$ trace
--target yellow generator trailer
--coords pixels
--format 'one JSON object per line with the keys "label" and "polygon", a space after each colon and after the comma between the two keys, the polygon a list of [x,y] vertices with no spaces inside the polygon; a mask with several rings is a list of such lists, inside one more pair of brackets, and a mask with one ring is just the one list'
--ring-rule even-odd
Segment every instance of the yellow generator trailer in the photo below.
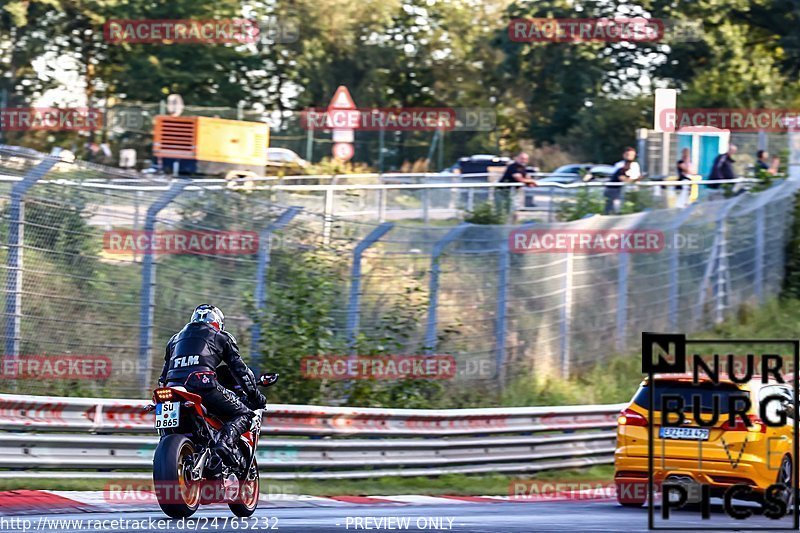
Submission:
{"label": "yellow generator trailer", "polygon": [[177,165],[178,174],[229,175],[233,173],[248,173],[263,174],[267,163],[267,150],[269,142],[269,127],[267,123],[239,121],[208,117],[182,117],[160,115],[155,117],[155,125],[153,153],[164,171],[171,174]]}

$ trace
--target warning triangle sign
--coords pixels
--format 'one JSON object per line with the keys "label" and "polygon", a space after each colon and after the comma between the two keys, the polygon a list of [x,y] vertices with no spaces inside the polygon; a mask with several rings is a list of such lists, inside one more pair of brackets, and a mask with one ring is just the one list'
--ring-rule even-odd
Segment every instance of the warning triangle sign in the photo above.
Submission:
{"label": "warning triangle sign", "polygon": [[356,109],[355,104],[348,90],[345,86],[339,86],[336,91],[327,109]]}

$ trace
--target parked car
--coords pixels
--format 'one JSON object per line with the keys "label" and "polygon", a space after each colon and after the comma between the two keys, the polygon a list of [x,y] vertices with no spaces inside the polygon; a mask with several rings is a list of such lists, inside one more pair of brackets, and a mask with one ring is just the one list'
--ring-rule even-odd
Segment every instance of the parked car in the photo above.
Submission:
{"label": "parked car", "polygon": [[477,154],[472,156],[462,157],[453,165],[443,170],[442,173],[455,175],[474,174],[485,174],[494,171],[499,171],[509,164],[511,159],[507,157],[487,154]]}
{"label": "parked car", "polygon": [[310,163],[302,158],[294,151],[284,148],[270,147],[267,151],[268,165],[273,166],[292,168],[304,168],[308,167]]}
{"label": "parked car", "polygon": [[[691,374],[656,374],[653,418],[654,484],[670,481],[687,486],[687,492],[699,484],[708,485],[712,496],[718,496],[737,483],[747,485],[754,499],[761,497],[770,484],[783,483],[791,487],[793,472],[793,421],[788,417],[786,425],[767,425],[760,417],[761,403],[771,396],[780,396],[783,402],[769,401],[763,407],[765,417],[771,421],[779,420],[779,409],[791,417],[793,392],[790,385],[770,379],[764,384],[760,376],[752,376],[751,380],[741,384],[721,378],[717,384],[701,378],[696,384]],[[650,397],[653,387],[648,378],[643,381],[631,401],[618,418],[617,443],[615,454],[615,478],[618,502],[625,506],[641,506],[646,500],[648,477],[648,422]],[[704,420],[711,420],[713,410],[719,411],[718,421],[711,426],[701,427],[695,420],[690,407],[684,409],[684,422],[681,426],[662,425],[661,403],[666,394],[668,398],[682,397],[685,405],[693,407],[694,398],[699,398],[701,403],[698,409]],[[746,413],[750,426],[738,415],[731,424],[728,407],[733,397],[748,397],[751,405]],[[698,460],[698,449],[702,445],[702,461]],[[737,495],[737,499],[747,499],[745,494]],[[743,401],[732,400],[742,407]]]}
{"label": "parked car", "polygon": [[591,166],[587,173],[583,177],[583,181],[605,181],[611,178],[615,170],[614,165],[600,164]]}
{"label": "parked car", "polygon": [[548,181],[560,183],[571,183],[577,181],[595,165],[587,163],[582,164],[574,164],[562,165],[553,171],[554,176],[551,176],[540,181]]}
{"label": "parked car", "polygon": [[564,184],[597,180],[601,181],[610,178],[614,171],[614,165],[598,164],[587,164],[572,164],[559,167],[549,176],[538,181],[545,183],[551,182]]}

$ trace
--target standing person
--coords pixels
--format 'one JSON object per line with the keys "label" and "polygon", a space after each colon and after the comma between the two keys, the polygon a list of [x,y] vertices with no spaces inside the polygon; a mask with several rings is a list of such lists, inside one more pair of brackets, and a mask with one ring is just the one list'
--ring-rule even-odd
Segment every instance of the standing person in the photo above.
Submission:
{"label": "standing person", "polygon": [[[681,152],[681,158],[677,163],[678,181],[683,182],[691,182],[694,171],[691,159],[689,148],[684,148]],[[679,195],[676,207],[682,208],[687,206],[691,189],[691,185],[683,184],[682,186],[678,187]]]}
{"label": "standing person", "polygon": [[780,160],[777,156],[768,164],[769,157],[769,153],[765,150],[758,150],[757,154],[756,171],[764,170],[773,176],[777,174]]}
{"label": "standing person", "polygon": [[[638,181],[641,176],[641,171],[638,162],[635,161],[636,155],[636,150],[631,147],[626,147],[623,152],[623,159],[615,164],[614,168],[614,172],[609,180],[609,184],[618,183],[629,183]],[[604,193],[606,200],[604,214],[618,214],[621,208],[622,202],[623,185],[606,186]]]}
{"label": "standing person", "polygon": [[[498,183],[522,183],[529,187],[537,185],[535,181],[527,175],[527,165],[529,161],[529,155],[524,152],[519,152],[507,166],[503,175],[500,179]],[[511,187],[497,187],[494,193],[496,209],[506,216],[512,211],[512,195],[514,192]]]}
{"label": "standing person", "polygon": [[[727,152],[720,154],[716,157],[712,166],[712,169],[708,177],[708,181],[727,180],[731,180],[735,179],[735,174],[733,168],[733,163],[735,163],[733,156],[737,153],[738,149],[736,145],[731,144]],[[719,189],[720,184],[710,184],[706,186],[711,189]]]}

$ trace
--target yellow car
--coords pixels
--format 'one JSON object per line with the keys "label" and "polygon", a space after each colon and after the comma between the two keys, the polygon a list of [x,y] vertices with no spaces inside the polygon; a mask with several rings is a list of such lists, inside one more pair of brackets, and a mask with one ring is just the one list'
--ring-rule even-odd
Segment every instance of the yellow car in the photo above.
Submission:
{"label": "yellow car", "polygon": [[[751,381],[741,384],[722,379],[716,384],[706,379],[694,384],[691,375],[657,375],[653,416],[653,460],[654,482],[657,487],[666,482],[693,486],[708,485],[712,496],[719,496],[735,484],[746,484],[751,491],[737,490],[737,499],[759,498],[771,484],[780,483],[791,486],[793,469],[793,392],[790,383],[779,383],[773,380],[763,383],[760,376],[754,376]],[[629,405],[619,415],[615,456],[615,480],[619,504],[627,506],[642,506],[647,498],[648,466],[648,410],[652,386],[645,378]],[[684,422],[678,426],[671,424],[662,427],[662,397],[681,398],[684,404]],[[692,399],[700,398],[700,417],[709,422],[717,401],[719,418],[714,425],[703,427],[694,422]],[[749,399],[750,408],[745,412],[751,424],[745,424],[738,415],[730,424],[729,410],[743,410],[747,401],[742,398]],[[668,415],[671,423],[678,421],[677,399],[671,399]],[[776,426],[783,416],[787,424]],[[772,425],[765,424],[760,416],[764,416]],[[782,399],[768,399],[775,395]]]}

